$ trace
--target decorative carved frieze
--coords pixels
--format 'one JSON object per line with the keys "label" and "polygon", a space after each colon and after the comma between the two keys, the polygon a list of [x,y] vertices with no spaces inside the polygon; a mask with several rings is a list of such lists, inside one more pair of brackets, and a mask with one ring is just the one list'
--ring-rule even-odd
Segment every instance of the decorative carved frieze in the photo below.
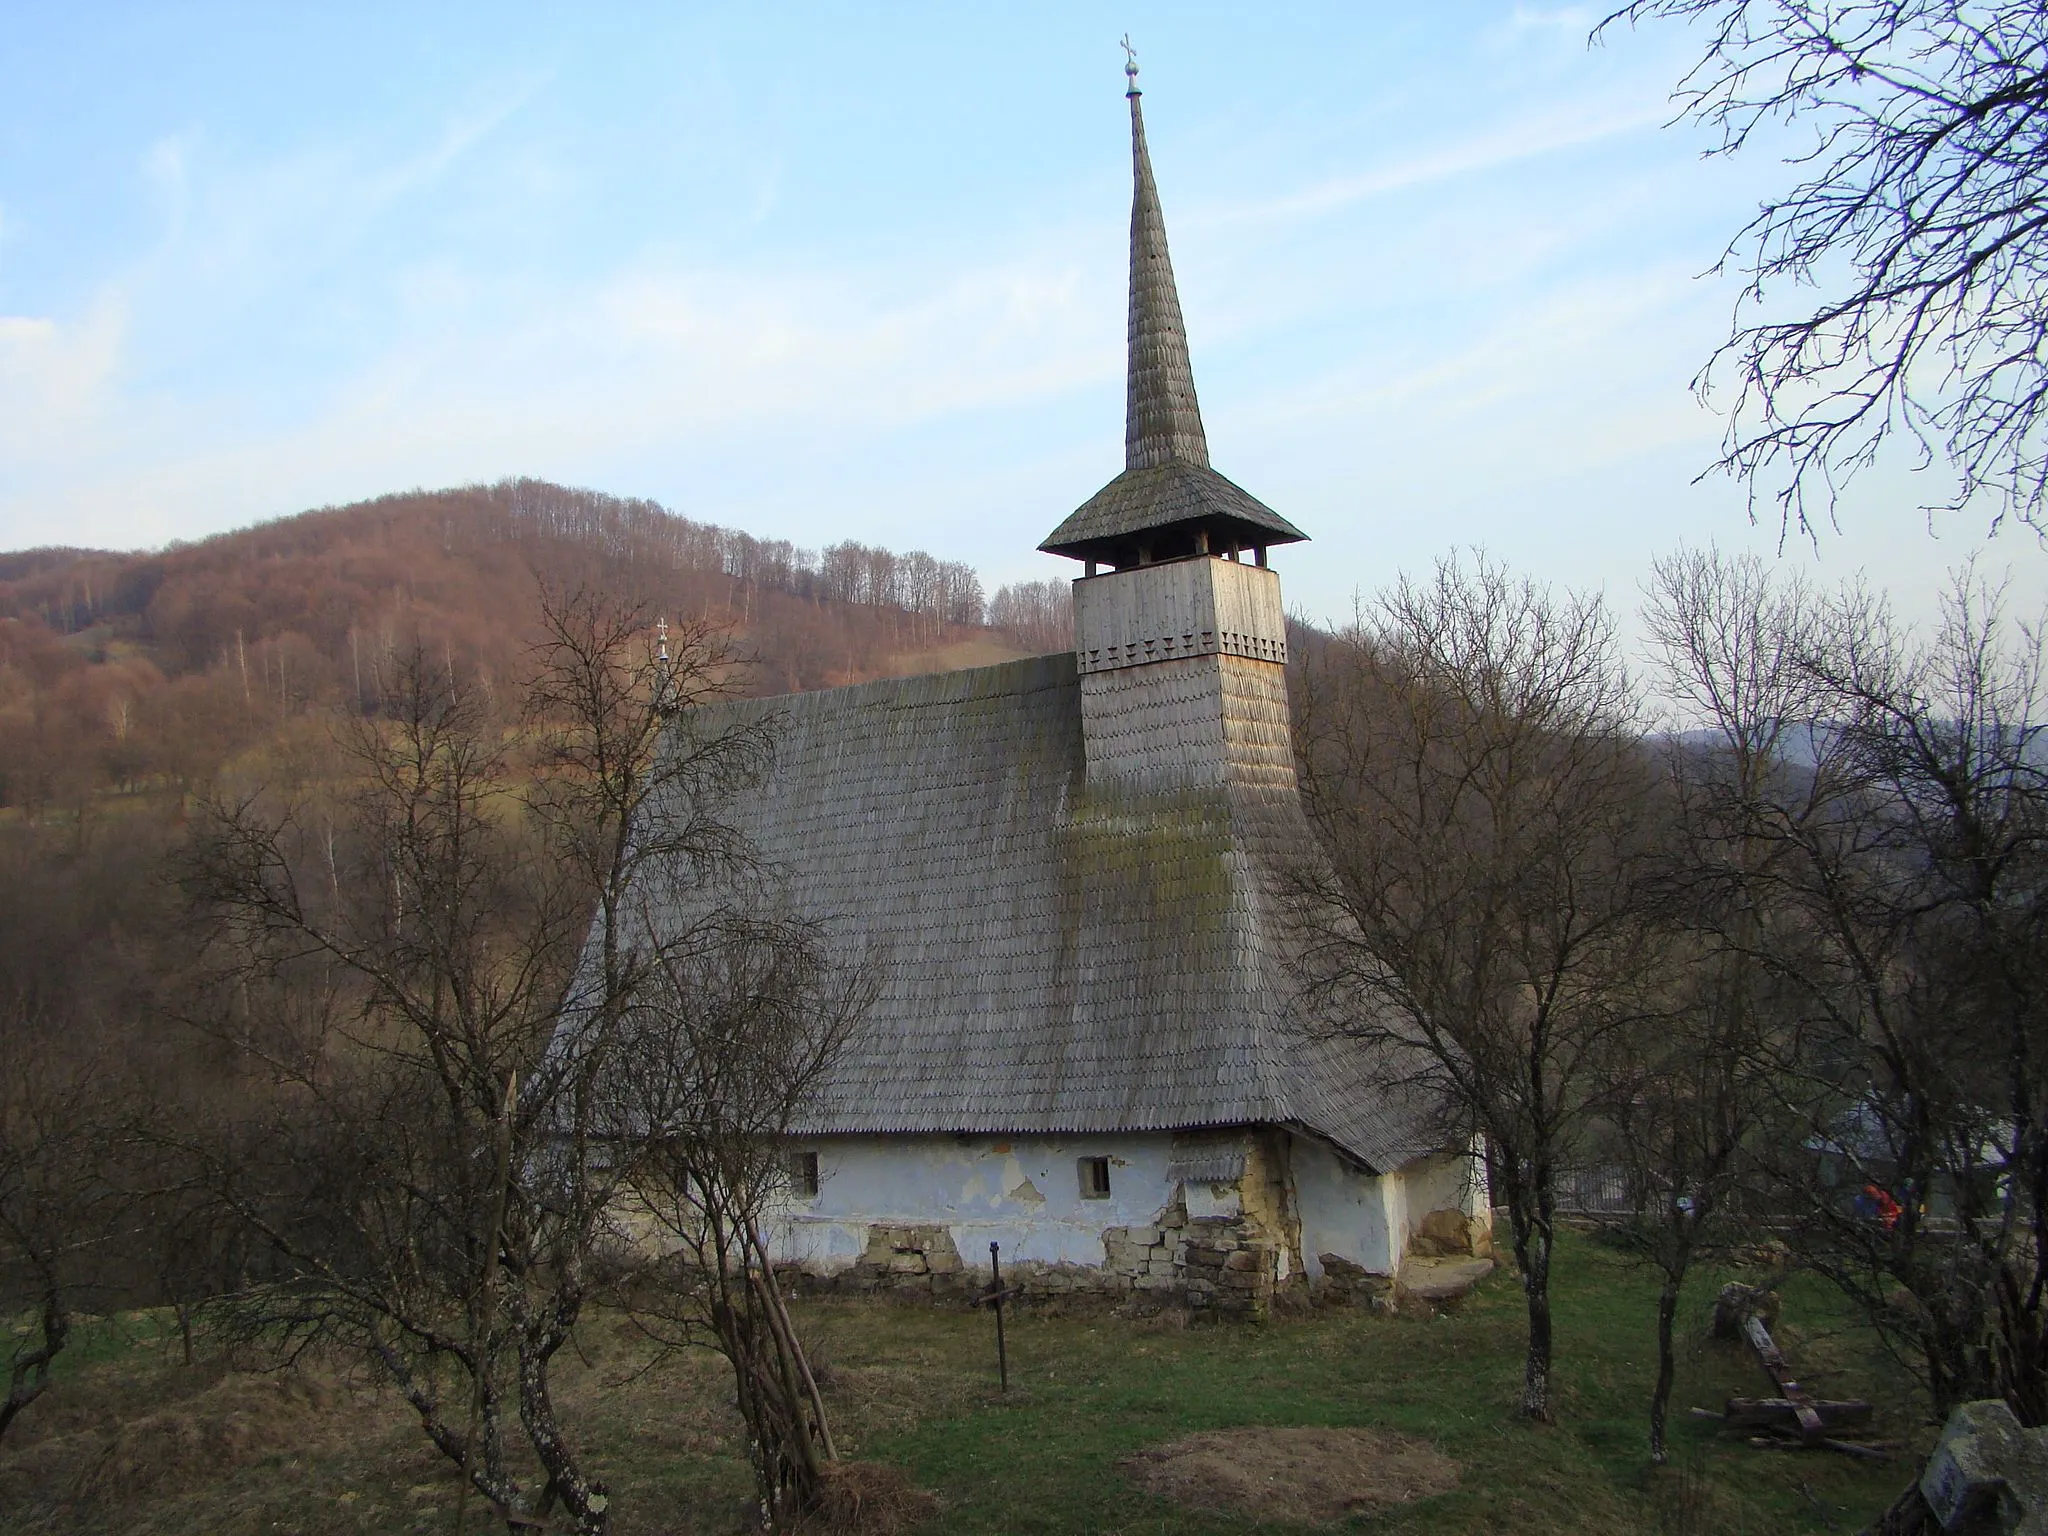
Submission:
{"label": "decorative carved frieze", "polygon": [[1224,654],[1285,665],[1287,658],[1284,638],[1206,629],[1137,639],[1077,650],[1078,669],[1083,675],[1153,662],[1202,655]]}

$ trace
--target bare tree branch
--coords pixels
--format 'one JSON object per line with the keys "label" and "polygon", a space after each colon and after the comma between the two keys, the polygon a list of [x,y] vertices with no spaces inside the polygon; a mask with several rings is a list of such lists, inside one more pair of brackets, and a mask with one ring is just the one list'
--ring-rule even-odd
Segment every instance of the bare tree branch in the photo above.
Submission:
{"label": "bare tree branch", "polygon": [[1748,483],[1753,507],[1774,500],[1784,526],[1807,532],[1835,518],[1841,490],[1896,438],[1953,483],[1926,502],[1929,513],[1974,510],[2048,532],[2048,145],[2048,13],[2027,0],[1633,0],[1594,30],[1664,18],[1688,22],[1705,32],[1703,55],[1675,91],[1683,112],[1721,133],[1720,153],[1735,153],[1775,124],[1810,128],[1803,180],[1768,202],[1730,244],[1721,266],[1745,278],[1730,337],[1695,382],[1704,400],[1732,390],[1729,430],[1716,468]]}

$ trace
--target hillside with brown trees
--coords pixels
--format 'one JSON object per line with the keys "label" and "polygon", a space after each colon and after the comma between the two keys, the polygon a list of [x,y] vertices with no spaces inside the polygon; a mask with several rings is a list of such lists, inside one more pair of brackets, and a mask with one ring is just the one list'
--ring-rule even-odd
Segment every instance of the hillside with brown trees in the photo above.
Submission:
{"label": "hillside with brown trees", "polygon": [[526,480],[435,492],[414,492],[296,516],[148,554],[46,548],[0,556],[0,813],[89,819],[101,798],[155,786],[185,791],[235,754],[332,712],[375,714],[380,679],[396,656],[418,648],[480,682],[487,695],[517,678],[530,645],[540,589],[602,591],[679,622],[724,628],[748,664],[742,688],[767,695],[995,661],[1070,644],[1061,583],[1022,583],[986,599],[976,573],[961,564],[849,542],[814,551],[675,516],[655,504]]}
{"label": "hillside with brown trees", "polygon": [[[200,1389],[246,1363],[381,1381],[417,1422],[422,1458],[394,1480],[595,1536],[676,1526],[624,1477],[589,1404],[549,1385],[621,1316],[661,1350],[711,1348],[757,1480],[754,1508],[809,1507],[831,1486],[833,1375],[810,1372],[747,1202],[790,1174],[783,1133],[892,957],[832,951],[720,814],[774,759],[773,725],[690,712],[693,702],[996,658],[1043,645],[1062,617],[1056,584],[983,594],[963,567],[852,545],[808,554],[592,494],[523,482],[325,511],[150,556],[38,550],[0,567],[0,1363],[0,1530],[214,1529],[223,1522],[84,1512],[105,1483],[139,1506],[162,1488],[100,1473],[126,1454],[100,1432],[129,1377],[79,1397],[113,1314],[145,1307],[164,1373]],[[1275,871],[1313,1016],[1391,1064],[1357,1091],[1426,1090],[1448,1131],[1482,1135],[1527,1331],[1490,1334],[1499,1440],[1519,1364],[1525,1415],[1581,1418],[1585,1306],[1562,1218],[1576,1209],[1655,1290],[1655,1338],[1635,1352],[1652,1462],[1684,1450],[1684,1321],[1731,1253],[1759,1254],[1752,1297],[1800,1273],[1897,1366],[1893,1424],[1998,1397],[2025,1426],[2048,1423],[2048,1087],[2040,1056],[2048,959],[2048,665],[2041,626],[2009,618],[2002,590],[1962,571],[1933,629],[1909,630],[1867,588],[1813,589],[1762,563],[1700,552],[1659,561],[1646,594],[1651,715],[1598,595],[1553,592],[1479,556],[1394,584],[1342,632],[1291,631],[1290,710],[1303,807],[1321,849]],[[672,944],[624,896],[640,866],[711,904]],[[638,1256],[613,1241],[615,1199],[681,1245]],[[305,1473],[261,1474],[310,1503]]]}

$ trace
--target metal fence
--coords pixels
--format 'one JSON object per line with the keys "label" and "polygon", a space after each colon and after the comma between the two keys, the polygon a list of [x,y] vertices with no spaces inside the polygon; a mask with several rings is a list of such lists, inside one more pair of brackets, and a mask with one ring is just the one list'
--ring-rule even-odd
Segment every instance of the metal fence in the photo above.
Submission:
{"label": "metal fence", "polygon": [[1635,1214],[1635,1206],[1627,1190],[1623,1169],[1612,1165],[1597,1165],[1589,1167],[1559,1171],[1556,1180],[1557,1209],[1566,1214],[1594,1216],[1618,1216]]}

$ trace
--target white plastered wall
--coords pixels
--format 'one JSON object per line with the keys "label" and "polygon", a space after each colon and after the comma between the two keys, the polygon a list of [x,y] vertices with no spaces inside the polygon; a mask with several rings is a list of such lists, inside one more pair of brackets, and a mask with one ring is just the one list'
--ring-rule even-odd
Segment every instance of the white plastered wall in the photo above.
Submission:
{"label": "white plastered wall", "polygon": [[[922,1135],[814,1138],[802,1144],[819,1155],[820,1193],[813,1199],[791,1201],[772,1222],[767,1236],[775,1256],[824,1275],[849,1267],[865,1253],[871,1225],[945,1226],[969,1268],[985,1265],[990,1241],[1000,1242],[1003,1260],[1100,1266],[1106,1258],[1102,1233],[1109,1228],[1147,1225],[1171,1202],[1175,1187],[1168,1177],[1171,1136],[1139,1134],[1038,1137]],[[1102,1200],[1081,1194],[1079,1160],[1090,1156],[1110,1159],[1110,1195]]]}
{"label": "white plastered wall", "polygon": [[[977,1270],[986,1263],[989,1241],[1000,1242],[1004,1261],[1097,1266],[1105,1263],[1104,1231],[1150,1225],[1181,1193],[1189,1218],[1235,1218],[1242,1210],[1240,1190],[1231,1184],[1191,1182],[1184,1188],[1168,1174],[1173,1139],[1166,1133],[1045,1137],[857,1136],[805,1139],[804,1147],[819,1154],[820,1189],[816,1198],[789,1201],[771,1220],[767,1234],[774,1255],[822,1275],[848,1268],[866,1253],[871,1226],[942,1226],[948,1231],[963,1262]],[[1434,1208],[1484,1209],[1469,1156],[1453,1154],[1420,1159],[1383,1178],[1363,1171],[1315,1138],[1295,1136],[1287,1150],[1287,1175],[1299,1222],[1300,1260],[1310,1276],[1322,1274],[1321,1254],[1333,1254],[1375,1274],[1397,1270],[1415,1226]],[[1083,1197],[1078,1162],[1091,1157],[1110,1158],[1111,1192],[1106,1200]]]}
{"label": "white plastered wall", "polygon": [[1289,1155],[1300,1216],[1303,1264],[1312,1277],[1323,1274],[1322,1254],[1332,1254],[1373,1274],[1396,1273],[1415,1232],[1429,1212],[1448,1208],[1485,1219],[1487,1210],[1482,1161],[1467,1153],[1435,1154],[1415,1160],[1382,1177],[1364,1172],[1316,1138],[1295,1137]]}
{"label": "white plastered wall", "polygon": [[1398,1265],[1408,1232],[1398,1176],[1379,1178],[1343,1159],[1322,1140],[1295,1136],[1290,1149],[1290,1165],[1300,1221],[1302,1263],[1310,1277],[1320,1277],[1324,1271],[1322,1255],[1333,1255],[1374,1274],[1392,1274]]}
{"label": "white plastered wall", "polygon": [[1406,1186],[1408,1203],[1416,1224],[1431,1211],[1449,1209],[1490,1221],[1488,1198],[1484,1185],[1484,1161],[1474,1154],[1448,1153],[1417,1159],[1398,1171]]}

